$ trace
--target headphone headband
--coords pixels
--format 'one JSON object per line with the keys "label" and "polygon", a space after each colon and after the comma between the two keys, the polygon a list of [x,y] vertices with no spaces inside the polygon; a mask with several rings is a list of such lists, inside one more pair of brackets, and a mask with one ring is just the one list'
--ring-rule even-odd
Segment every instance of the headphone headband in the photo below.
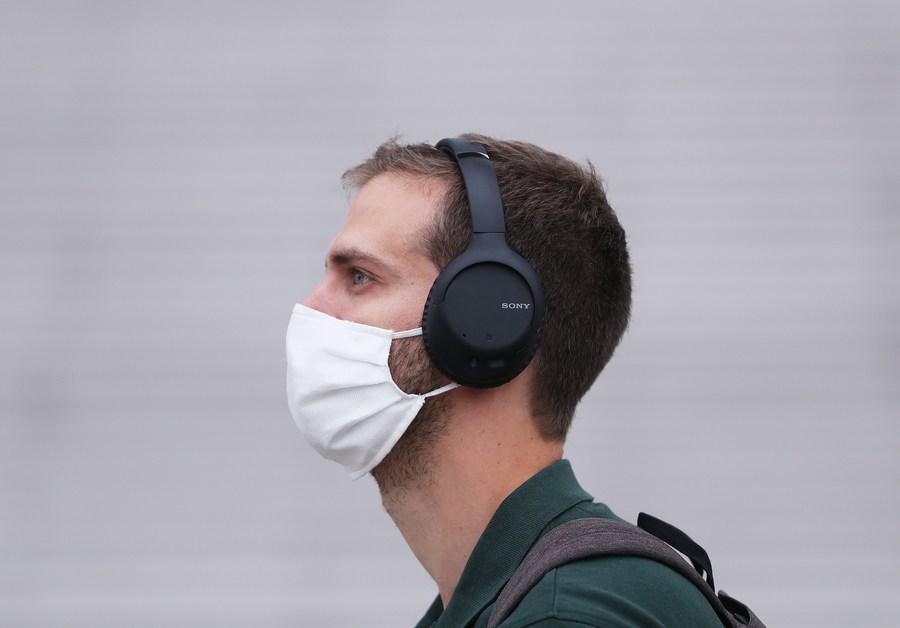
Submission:
{"label": "headphone headband", "polygon": [[477,144],[458,138],[449,138],[441,140],[436,146],[451,156],[458,164],[461,171],[467,193],[471,213],[473,233],[505,233],[505,228],[502,202],[495,172],[490,159],[484,148]]}

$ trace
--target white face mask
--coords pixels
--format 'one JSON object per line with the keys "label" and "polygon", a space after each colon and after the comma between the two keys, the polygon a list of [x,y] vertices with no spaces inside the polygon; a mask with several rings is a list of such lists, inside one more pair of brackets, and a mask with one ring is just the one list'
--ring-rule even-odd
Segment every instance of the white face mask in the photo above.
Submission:
{"label": "white face mask", "polygon": [[406,430],[423,405],[426,398],[451,390],[458,385],[453,383],[425,394],[407,394],[398,387],[391,376],[388,360],[392,339],[421,335],[421,328],[395,333],[389,330],[338,319],[299,304],[294,307],[286,338],[288,404],[296,424],[313,447],[324,457],[342,464],[354,480],[363,476],[383,460]]}

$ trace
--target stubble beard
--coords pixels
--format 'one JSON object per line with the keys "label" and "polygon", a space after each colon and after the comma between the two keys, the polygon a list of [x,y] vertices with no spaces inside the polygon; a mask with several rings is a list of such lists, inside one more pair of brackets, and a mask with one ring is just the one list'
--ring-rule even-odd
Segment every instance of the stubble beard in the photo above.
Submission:
{"label": "stubble beard", "polygon": [[[371,472],[379,488],[385,507],[389,510],[392,502],[401,498],[406,493],[429,485],[433,480],[436,445],[448,428],[451,400],[445,393],[426,399],[423,406],[399,440],[385,457]],[[427,393],[449,383],[449,379],[438,370],[428,356],[420,337],[396,340],[392,344],[388,362],[391,373],[397,386],[405,392],[419,394]]]}

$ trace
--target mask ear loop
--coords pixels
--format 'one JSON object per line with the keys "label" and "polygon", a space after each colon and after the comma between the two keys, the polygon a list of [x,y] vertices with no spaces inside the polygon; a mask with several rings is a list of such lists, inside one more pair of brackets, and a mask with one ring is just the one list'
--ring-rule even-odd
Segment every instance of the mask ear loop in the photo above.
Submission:
{"label": "mask ear loop", "polygon": [[420,395],[424,398],[427,398],[445,393],[455,388],[459,387],[459,384],[455,382],[450,382],[450,383],[433,391]]}
{"label": "mask ear loop", "polygon": [[392,333],[392,339],[398,339],[412,337],[422,335],[422,327],[418,327],[410,330]]}
{"label": "mask ear loop", "polygon": [[[423,398],[427,398],[445,393],[459,386],[459,384],[451,381],[450,383],[435,390],[421,395]],[[392,339],[399,339],[423,335],[422,334],[422,328],[418,327],[410,330],[392,333]]]}

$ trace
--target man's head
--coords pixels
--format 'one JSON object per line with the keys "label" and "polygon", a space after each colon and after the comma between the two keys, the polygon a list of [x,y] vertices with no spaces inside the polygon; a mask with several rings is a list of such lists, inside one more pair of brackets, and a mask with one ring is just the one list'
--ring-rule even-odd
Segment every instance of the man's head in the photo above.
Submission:
{"label": "man's head", "polygon": [[[463,137],[484,146],[494,165],[504,205],[507,243],[534,267],[543,285],[546,310],[543,338],[534,362],[530,408],[540,433],[547,439],[565,439],[576,406],[611,357],[627,325],[631,300],[631,279],[625,235],[607,201],[603,187],[592,166],[585,167],[528,143],[502,141],[479,135],[468,135]],[[410,194],[430,203],[418,216],[410,204],[400,240],[411,247],[431,279],[465,248],[471,236],[471,221],[466,192],[456,163],[447,155],[429,144],[402,145],[393,140],[381,145],[371,158],[344,174],[346,184],[362,194],[389,181],[405,183]],[[421,316],[425,297],[421,294],[421,302],[405,314]],[[410,301],[417,302],[422,286],[418,286]],[[414,271],[415,259],[406,261],[407,268]],[[331,254],[329,258],[340,262],[345,256]]]}

